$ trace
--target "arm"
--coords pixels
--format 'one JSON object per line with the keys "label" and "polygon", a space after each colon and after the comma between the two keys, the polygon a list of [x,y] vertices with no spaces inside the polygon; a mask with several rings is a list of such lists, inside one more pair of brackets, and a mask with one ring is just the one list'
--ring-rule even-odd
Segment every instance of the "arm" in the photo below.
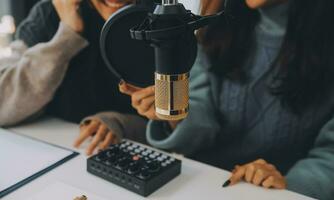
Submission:
{"label": "arm", "polygon": [[142,143],[146,144],[145,136],[146,122],[148,121],[143,118],[135,115],[123,114],[115,112],[102,112],[104,113],[99,113],[93,116],[88,117],[81,122],[80,129],[80,134],[76,141],[75,140],[74,146],[78,148],[83,142],[89,138],[93,137],[91,142],[86,151],[87,155],[91,155],[95,150],[96,148],[103,149],[107,148],[111,144],[120,142],[123,137]]}
{"label": "arm", "polygon": [[288,189],[297,192],[316,198],[324,200],[328,200],[333,199],[334,195],[334,188],[333,184],[334,178],[334,118],[326,124],[320,132],[316,141],[313,149],[309,153],[308,157],[296,163],[294,167],[289,171],[286,177],[288,185]]}
{"label": "arm", "polygon": [[191,72],[190,81],[190,109],[188,117],[178,124],[172,133],[166,133],[164,122],[158,121],[150,121],[147,130],[147,138],[149,143],[154,146],[159,148],[171,150],[187,155],[190,155],[204,148],[210,147],[214,142],[216,135],[219,130],[219,126],[215,117],[215,110],[212,98],[212,90],[211,92],[208,72],[205,70],[206,62],[204,54],[199,53],[197,60]]}
{"label": "arm", "polygon": [[103,112],[86,118],[81,122],[81,126],[84,125],[89,124],[92,120],[98,121],[106,125],[109,130],[110,131],[114,134],[114,138],[118,141],[120,141],[123,137],[134,140],[138,142],[145,143],[144,139],[141,137],[144,135],[146,128],[147,120],[146,120],[142,117],[136,115],[117,113],[119,112]]}
{"label": "arm", "polygon": [[0,126],[7,126],[15,124],[24,120],[43,109],[46,104],[49,103],[64,77],[70,61],[78,52],[88,45],[84,39],[65,24],[60,23],[57,33],[50,42],[38,44],[28,49],[22,42],[20,47],[15,47],[12,57],[0,62]]}

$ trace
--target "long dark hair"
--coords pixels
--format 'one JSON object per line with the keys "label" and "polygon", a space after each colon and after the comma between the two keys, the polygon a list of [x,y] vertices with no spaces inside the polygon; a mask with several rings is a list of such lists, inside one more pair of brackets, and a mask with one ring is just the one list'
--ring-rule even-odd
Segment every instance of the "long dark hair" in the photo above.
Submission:
{"label": "long dark hair", "polygon": [[[334,79],[334,11],[334,0],[289,0],[289,18],[285,38],[278,56],[273,64],[279,67],[279,73],[268,88],[272,94],[280,98],[281,102],[293,111],[300,112],[304,111],[310,105],[325,97]],[[222,18],[215,23],[200,31],[198,35],[199,39],[203,46],[211,61],[211,71],[218,75],[224,76],[230,79],[243,80],[243,73],[241,68],[250,52],[251,42],[253,37],[252,33],[259,18],[258,11],[249,9],[244,0],[229,0],[226,8],[227,12],[234,19]],[[202,14],[211,14],[223,9],[223,0],[202,0]]]}

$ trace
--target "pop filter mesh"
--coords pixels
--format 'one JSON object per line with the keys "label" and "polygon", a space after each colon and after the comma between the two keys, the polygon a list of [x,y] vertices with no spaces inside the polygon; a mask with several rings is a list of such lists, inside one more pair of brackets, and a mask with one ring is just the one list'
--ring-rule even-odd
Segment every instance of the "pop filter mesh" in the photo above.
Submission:
{"label": "pop filter mesh", "polygon": [[154,53],[154,49],[145,42],[132,39],[130,35],[130,29],[143,22],[147,15],[149,9],[134,5],[130,5],[120,10],[112,16],[104,26],[101,36],[101,42],[102,54],[107,65],[112,73],[113,73],[118,77],[129,83],[133,84],[140,87],[146,87],[154,84],[154,74],[155,70]]}

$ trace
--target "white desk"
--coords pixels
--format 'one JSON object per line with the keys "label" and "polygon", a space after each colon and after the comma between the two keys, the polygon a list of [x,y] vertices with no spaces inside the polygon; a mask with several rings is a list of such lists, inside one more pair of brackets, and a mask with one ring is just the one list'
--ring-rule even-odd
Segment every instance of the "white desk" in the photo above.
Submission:
{"label": "white desk", "polygon": [[[243,200],[241,199],[250,200],[306,200],[310,198],[287,191],[269,190],[244,183],[239,184],[235,186],[226,188],[221,187],[222,183],[229,177],[229,173],[220,169],[187,159],[183,159],[182,174],[148,197],[148,199],[190,199],[194,200],[197,199],[201,200],[206,199]],[[107,199],[127,200],[144,199],[144,198],[92,175],[86,172],[86,157],[82,153],[81,155],[60,166],[48,173],[3,198],[5,200],[23,200],[41,191],[56,182],[62,182],[81,189],[88,192],[97,194]],[[44,119],[38,122],[11,129],[11,130],[21,134],[26,135],[58,145],[68,148],[73,149],[72,144],[78,133],[78,125],[67,123],[54,119]],[[78,151],[84,153],[84,147]],[[26,167],[30,167],[28,162]]]}

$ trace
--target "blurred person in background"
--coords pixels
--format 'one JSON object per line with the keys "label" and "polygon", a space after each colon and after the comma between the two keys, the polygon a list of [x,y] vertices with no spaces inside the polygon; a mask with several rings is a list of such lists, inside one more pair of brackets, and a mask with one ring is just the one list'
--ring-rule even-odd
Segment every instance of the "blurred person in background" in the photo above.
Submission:
{"label": "blurred person in background", "polygon": [[[20,24],[16,33],[16,39],[10,46],[13,55],[0,59],[0,126],[12,126],[35,118],[43,114],[49,115],[77,123],[87,116],[94,115],[94,117],[87,118],[81,125],[81,132],[74,146],[79,147],[82,142],[89,138],[94,137],[87,149],[87,154],[91,154],[96,148],[104,148],[120,139],[122,134],[126,135],[133,135],[135,140],[145,142],[144,136],[146,121],[142,118],[134,115],[135,111],[131,106],[130,98],[118,92],[118,81],[108,70],[103,61],[100,53],[99,42],[100,32],[105,22],[114,12],[128,4],[134,3],[134,0],[44,0],[37,3],[31,11],[28,17]],[[107,117],[100,111],[114,111]],[[88,129],[87,124],[91,125]]]}

